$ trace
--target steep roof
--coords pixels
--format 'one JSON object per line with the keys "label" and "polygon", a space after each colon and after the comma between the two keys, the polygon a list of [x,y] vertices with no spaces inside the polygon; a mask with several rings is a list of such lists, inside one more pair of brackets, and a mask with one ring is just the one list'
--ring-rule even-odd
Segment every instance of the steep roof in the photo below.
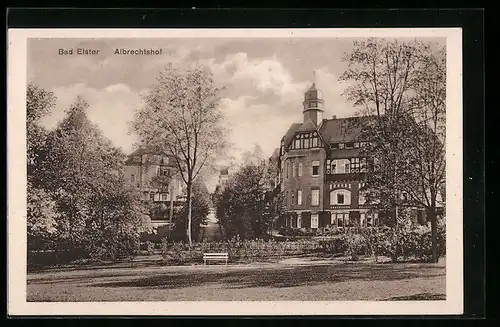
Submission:
{"label": "steep roof", "polygon": [[291,124],[283,139],[284,141],[285,146],[289,146],[288,145],[294,136],[299,127],[303,124],[299,123],[294,123],[292,124]]}
{"label": "steep roof", "polygon": [[[142,147],[137,149],[127,156],[127,158],[125,162],[125,165],[131,165],[138,164],[142,162],[142,156],[145,155],[157,155],[169,158],[169,162],[174,160],[174,156],[166,153],[157,148],[153,147]],[[151,163],[161,163],[162,158],[151,158]]]}
{"label": "steep roof", "polygon": [[279,148],[275,148],[271,156],[271,159],[276,158],[278,158],[280,153],[280,149]]}
{"label": "steep roof", "polygon": [[308,120],[300,126],[297,131],[300,132],[312,131],[316,131],[317,129],[316,125],[310,120]]}
{"label": "steep roof", "polygon": [[355,148],[351,149],[337,149],[329,154],[328,159],[343,159],[347,158],[358,157],[360,153],[361,149],[359,148]]}
{"label": "steep roof", "polygon": [[324,120],[320,128],[320,132],[324,140],[329,143],[334,143],[354,141],[358,138],[362,128],[366,124],[373,120],[373,116],[368,116],[364,117],[353,117]]}

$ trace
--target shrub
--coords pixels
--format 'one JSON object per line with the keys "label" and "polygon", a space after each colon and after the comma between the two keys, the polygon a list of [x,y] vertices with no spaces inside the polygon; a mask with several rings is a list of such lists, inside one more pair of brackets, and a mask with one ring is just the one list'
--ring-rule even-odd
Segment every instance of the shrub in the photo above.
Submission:
{"label": "shrub", "polygon": [[319,245],[317,241],[311,240],[303,240],[279,242],[272,240],[244,240],[233,239],[223,242],[209,242],[193,243],[192,247],[183,243],[168,242],[167,240],[162,241],[162,255],[165,262],[170,262],[180,264],[197,261],[202,262],[202,255],[206,252],[228,252],[231,260],[273,259],[291,255],[298,255],[310,253],[317,251]]}
{"label": "shrub", "polygon": [[343,238],[346,245],[345,255],[349,256],[350,260],[357,261],[360,255],[364,255],[367,254],[367,243],[365,238],[362,234],[354,233],[350,233],[348,232]]}
{"label": "shrub", "polygon": [[146,251],[148,255],[153,255],[154,253],[155,248],[155,244],[153,242],[149,241],[147,241],[146,244]]}
{"label": "shrub", "polygon": [[[376,233],[372,235],[370,242],[374,250],[374,256],[383,255],[389,257],[392,261],[396,262],[401,259],[405,260],[409,259],[424,260],[429,260],[432,256],[431,230],[430,225],[424,226],[410,226],[406,225],[387,228],[380,228]],[[439,222],[437,230],[437,236],[438,256],[444,256],[446,249],[445,222]]]}

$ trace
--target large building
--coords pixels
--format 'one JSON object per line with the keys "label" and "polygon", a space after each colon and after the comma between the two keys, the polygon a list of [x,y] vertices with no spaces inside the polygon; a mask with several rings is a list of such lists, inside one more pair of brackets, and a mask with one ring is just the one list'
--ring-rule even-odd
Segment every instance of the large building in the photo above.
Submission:
{"label": "large building", "polygon": [[[161,154],[157,151],[149,149],[138,149],[129,155],[125,163],[125,177],[128,183],[139,191],[144,202],[155,204],[164,204],[170,207],[178,206],[185,201],[185,190],[181,179],[176,172],[174,157],[167,154]],[[170,217],[168,215],[152,216],[153,225],[161,225],[166,224]]]}
{"label": "large building", "polygon": [[324,101],[322,93],[314,84],[305,92],[303,104],[303,121],[299,123],[293,123],[282,138],[279,156],[281,190],[284,197],[284,206],[286,213],[278,222],[278,227],[307,228],[315,229],[325,227],[341,228],[356,223],[362,226],[369,226],[377,224],[379,215],[366,205],[362,190],[364,184],[366,163],[360,156],[360,151],[365,143],[360,141],[358,137],[364,119],[371,119],[367,117],[335,118],[323,119]]}

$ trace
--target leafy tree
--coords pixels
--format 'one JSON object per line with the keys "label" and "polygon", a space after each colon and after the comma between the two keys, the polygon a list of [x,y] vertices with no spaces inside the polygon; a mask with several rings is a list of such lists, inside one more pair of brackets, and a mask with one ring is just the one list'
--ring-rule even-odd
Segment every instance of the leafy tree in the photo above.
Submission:
{"label": "leafy tree", "polygon": [[137,111],[133,124],[133,128],[146,146],[152,146],[173,155],[177,169],[187,188],[186,236],[190,246],[192,242],[192,233],[193,182],[202,170],[211,168],[216,158],[226,146],[225,136],[226,132],[222,125],[223,116],[219,108],[219,94],[220,90],[216,85],[211,71],[205,67],[198,66],[181,71],[169,64],[160,73],[155,84],[151,85],[148,93],[144,98],[145,105]]}
{"label": "leafy tree", "polygon": [[217,217],[224,231],[227,238],[238,237],[242,239],[260,238],[265,236],[271,225],[274,217],[273,201],[274,197],[272,193],[273,189],[266,178],[267,166],[263,164],[256,165],[252,163],[241,167],[228,181],[222,192],[216,195],[216,207]]}
{"label": "leafy tree", "polygon": [[40,176],[42,173],[38,168],[41,160],[43,160],[46,148],[45,141],[48,133],[46,129],[41,126],[39,122],[41,118],[49,114],[55,105],[56,98],[53,93],[47,91],[31,83],[27,85],[26,100],[26,117],[27,139],[27,232],[28,250],[43,249],[53,238],[57,229],[57,221],[60,215],[50,193],[43,189],[43,185],[40,184]]}
{"label": "leafy tree", "polygon": [[37,165],[37,161],[42,159],[47,132],[39,123],[40,119],[49,114],[54,107],[56,102],[56,98],[54,94],[43,89],[31,83],[27,85],[26,100],[26,116],[27,138],[27,171],[28,177],[32,182],[35,178]]}
{"label": "leafy tree", "polygon": [[46,191],[40,188],[34,188],[29,180],[28,182],[27,187],[27,240],[28,250],[40,250],[50,246],[57,231],[57,222],[60,217],[60,213],[57,210],[56,203]]}
{"label": "leafy tree", "polygon": [[361,141],[369,141],[362,149],[361,156],[367,158],[368,172],[366,187],[367,201],[379,200],[378,207],[387,211],[393,212],[393,222],[397,222],[397,212],[400,207],[417,205],[425,208],[431,223],[432,236],[433,260],[437,262],[437,202],[439,190],[443,187],[445,179],[445,114],[446,78],[445,49],[421,42],[406,42],[372,39],[362,42],[355,42],[353,50],[344,57],[349,67],[340,79],[351,83],[344,94],[360,109],[360,114],[372,118],[353,120],[354,124],[362,123]]}
{"label": "leafy tree", "polygon": [[147,226],[137,193],[127,187],[123,175],[124,154],[114,147],[108,139],[104,137],[98,127],[88,120],[85,112],[88,104],[79,97],[67,111],[67,115],[47,137],[45,158],[39,164],[41,175],[40,183],[52,196],[61,215],[57,222],[57,235],[59,248],[77,256],[109,257],[113,258],[127,251],[131,252],[141,230]]}

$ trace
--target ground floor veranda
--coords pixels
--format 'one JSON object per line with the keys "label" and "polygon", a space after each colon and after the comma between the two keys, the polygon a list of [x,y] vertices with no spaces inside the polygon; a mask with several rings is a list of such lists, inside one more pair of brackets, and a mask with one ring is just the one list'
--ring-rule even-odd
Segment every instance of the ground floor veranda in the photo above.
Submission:
{"label": "ground floor veranda", "polygon": [[[370,227],[380,225],[384,220],[384,214],[368,208],[358,209],[342,208],[344,209],[335,209],[319,211],[307,210],[295,210],[287,212],[276,221],[276,228],[303,228],[310,229],[333,228],[337,228],[341,229],[345,227]],[[414,210],[412,217],[413,223],[424,224],[427,222],[425,211],[421,210]]]}

